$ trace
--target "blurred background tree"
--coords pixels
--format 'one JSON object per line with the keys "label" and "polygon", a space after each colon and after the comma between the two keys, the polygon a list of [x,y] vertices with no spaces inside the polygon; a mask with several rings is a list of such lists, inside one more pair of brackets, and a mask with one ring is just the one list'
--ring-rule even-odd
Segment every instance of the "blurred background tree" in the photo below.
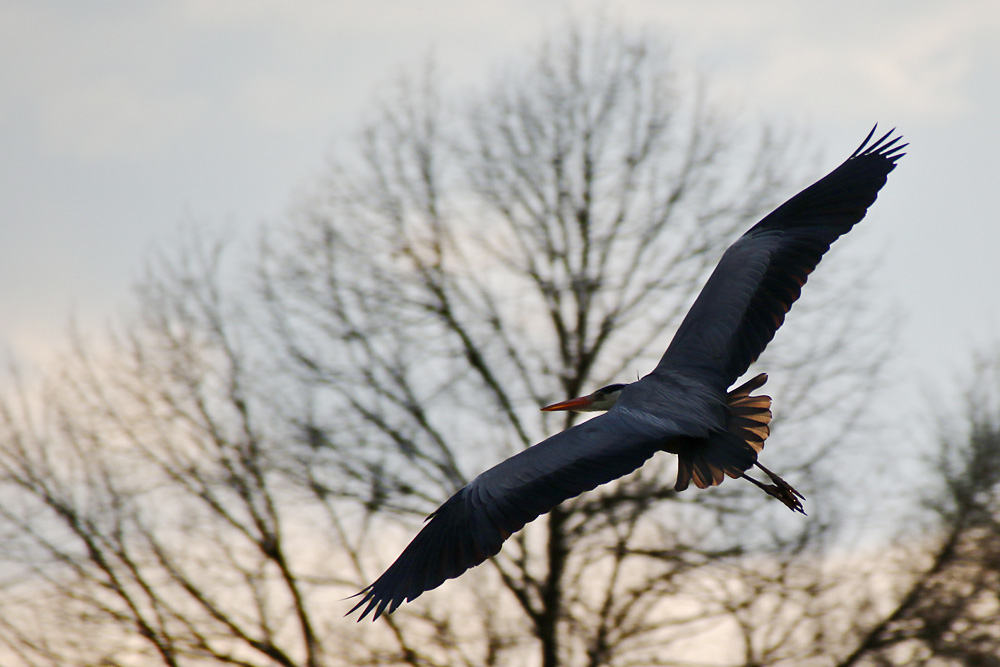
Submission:
{"label": "blurred background tree", "polygon": [[1000,666],[1000,354],[979,354],[964,397],[965,415],[943,415],[937,454],[925,461],[931,469],[922,479],[920,519],[903,533],[897,558],[886,559],[895,565],[885,578],[893,585],[890,592],[871,597],[868,607],[857,619],[853,630],[855,648],[836,664],[843,666],[878,664]]}

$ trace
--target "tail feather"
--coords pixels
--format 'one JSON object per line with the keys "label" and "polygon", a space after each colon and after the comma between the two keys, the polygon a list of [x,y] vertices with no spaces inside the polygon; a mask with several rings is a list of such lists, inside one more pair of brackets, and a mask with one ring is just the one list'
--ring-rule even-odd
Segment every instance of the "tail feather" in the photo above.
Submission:
{"label": "tail feather", "polygon": [[763,385],[767,379],[766,374],[760,374],[727,394],[729,413],[725,430],[713,435],[706,440],[691,441],[678,452],[678,475],[674,490],[683,491],[693,481],[699,489],[720,484],[728,474],[732,478],[742,477],[744,472],[756,463],[758,453],[763,449],[764,443],[769,434],[769,423],[772,417],[770,396],[749,394]]}

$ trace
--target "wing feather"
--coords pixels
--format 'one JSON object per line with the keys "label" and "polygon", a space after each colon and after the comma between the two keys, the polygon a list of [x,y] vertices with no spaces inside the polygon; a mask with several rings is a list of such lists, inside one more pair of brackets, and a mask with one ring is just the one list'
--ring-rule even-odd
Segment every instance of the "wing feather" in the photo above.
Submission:
{"label": "wing feather", "polygon": [[842,164],[829,174],[790,199],[755,225],[727,250],[682,323],[654,373],[665,369],[690,370],[721,388],[729,387],[754,362],[774,336],[811,273],[834,241],[863,219],[906,146],[890,132],[870,144],[874,128],[859,148]]}
{"label": "wing feather", "polygon": [[658,441],[629,428],[628,421],[616,413],[608,413],[559,433],[484,472],[455,494],[431,515],[424,527],[383,575],[357,595],[363,596],[350,612],[363,608],[359,621],[371,612],[374,618],[394,610],[405,601],[410,601],[498,553],[504,541],[526,524],[566,500],[631,472],[639,467],[658,450]]}

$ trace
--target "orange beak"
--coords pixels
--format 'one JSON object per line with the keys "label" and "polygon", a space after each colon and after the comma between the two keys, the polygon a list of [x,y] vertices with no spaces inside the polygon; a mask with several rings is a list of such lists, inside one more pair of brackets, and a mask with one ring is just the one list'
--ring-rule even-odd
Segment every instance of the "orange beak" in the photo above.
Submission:
{"label": "orange beak", "polygon": [[543,411],[551,411],[574,410],[589,406],[593,401],[590,395],[568,400],[549,405],[540,409]]}

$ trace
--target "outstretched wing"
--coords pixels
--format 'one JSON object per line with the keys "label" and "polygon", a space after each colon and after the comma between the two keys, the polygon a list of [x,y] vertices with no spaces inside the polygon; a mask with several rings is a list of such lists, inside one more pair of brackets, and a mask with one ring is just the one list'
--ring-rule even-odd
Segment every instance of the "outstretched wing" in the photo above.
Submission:
{"label": "outstretched wing", "polygon": [[690,371],[723,389],[731,385],[757,359],[780,326],[810,274],[833,242],[863,219],[906,146],[891,131],[870,145],[874,127],[861,146],[839,167],[783,204],[750,229],[727,250],[682,323],[654,372],[670,369]]}
{"label": "outstretched wing", "polygon": [[628,420],[615,411],[577,425],[517,454],[478,476],[435,511],[423,528],[391,566],[373,583],[358,594],[364,596],[348,614],[364,606],[359,621],[371,612],[376,620],[383,612],[390,613],[404,601],[410,601],[498,553],[504,541],[526,524],[568,499],[632,472],[656,452],[662,439],[640,434],[629,427]]}

